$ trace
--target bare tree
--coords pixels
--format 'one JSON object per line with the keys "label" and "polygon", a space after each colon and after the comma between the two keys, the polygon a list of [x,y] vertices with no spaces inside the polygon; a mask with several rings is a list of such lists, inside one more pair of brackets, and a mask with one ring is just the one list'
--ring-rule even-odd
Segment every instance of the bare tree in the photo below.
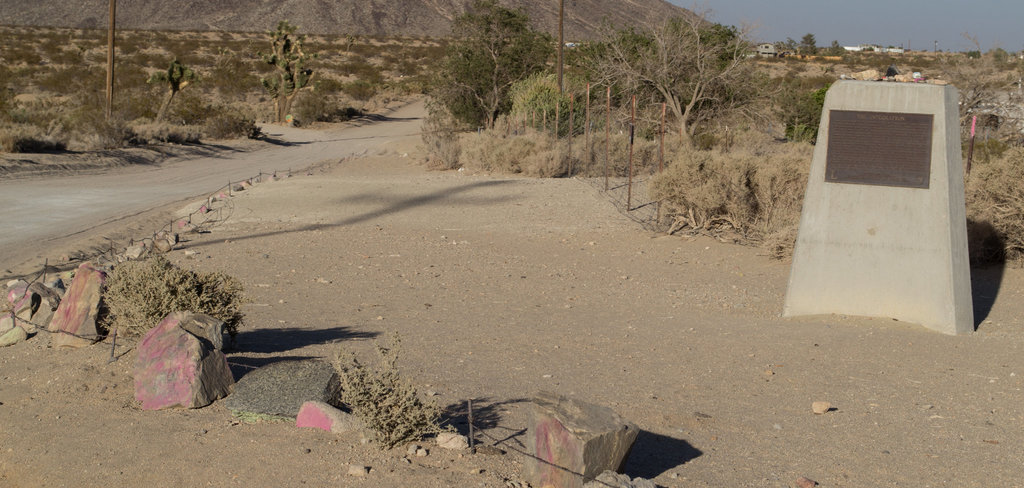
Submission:
{"label": "bare tree", "polygon": [[611,32],[603,43],[595,47],[591,68],[593,77],[603,84],[615,85],[656,102],[665,102],[679,124],[679,132],[688,141],[713,118],[727,112],[747,107],[757,95],[758,88],[752,80],[752,69],[747,57],[750,45],[736,28],[708,22],[701,14],[686,17],[677,17],[639,31],[631,28]]}

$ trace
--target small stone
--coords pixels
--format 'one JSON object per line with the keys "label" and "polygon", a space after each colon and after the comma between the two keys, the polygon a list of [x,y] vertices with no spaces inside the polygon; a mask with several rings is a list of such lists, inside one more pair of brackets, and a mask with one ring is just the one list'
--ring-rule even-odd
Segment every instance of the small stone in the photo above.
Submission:
{"label": "small stone", "polygon": [[364,428],[365,424],[355,416],[340,410],[324,402],[316,401],[306,401],[300,408],[296,418],[296,426],[301,428],[306,427],[317,428],[337,434]]}
{"label": "small stone", "polygon": [[469,471],[470,474],[474,474],[475,475],[480,474],[484,471],[482,469],[478,468],[474,468]]}
{"label": "small stone", "polygon": [[365,477],[369,471],[369,469],[367,466],[359,465],[349,465],[348,472],[348,476],[361,477]]}
{"label": "small stone", "polygon": [[443,432],[438,434],[436,438],[437,445],[442,448],[452,450],[461,450],[468,449],[468,439],[467,437],[454,432]]}
{"label": "small stone", "polygon": [[416,450],[415,455],[418,457],[424,457],[428,456],[429,452],[426,448],[420,448]]}
{"label": "small stone", "polygon": [[416,444],[410,444],[407,448],[406,453],[409,455],[415,455],[417,451],[422,447]]}
{"label": "small stone", "polygon": [[817,415],[821,415],[827,413],[832,407],[831,403],[824,401],[817,401],[812,403],[812,409],[813,413]]}
{"label": "small stone", "polygon": [[819,484],[815,481],[805,477],[801,477],[796,480],[796,485],[800,488],[813,488]]}
{"label": "small stone", "polygon": [[24,341],[27,339],[28,335],[26,331],[20,327],[14,327],[1,335],[0,336],[0,347],[4,347],[16,344]]}

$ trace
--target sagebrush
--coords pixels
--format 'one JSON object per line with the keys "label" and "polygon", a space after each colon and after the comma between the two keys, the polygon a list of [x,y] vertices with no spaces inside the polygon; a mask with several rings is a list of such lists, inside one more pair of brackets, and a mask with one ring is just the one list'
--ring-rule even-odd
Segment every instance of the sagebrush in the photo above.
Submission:
{"label": "sagebrush", "polygon": [[400,340],[396,334],[387,345],[375,344],[379,363],[374,367],[367,366],[352,354],[342,349],[334,363],[340,377],[341,389],[337,402],[348,408],[374,432],[383,449],[390,449],[404,442],[418,440],[428,435],[440,432],[440,410],[436,403],[421,400],[414,385],[401,375],[397,367]]}
{"label": "sagebrush", "polygon": [[157,325],[169,312],[188,311],[210,315],[224,322],[226,331],[234,338],[243,320],[243,314],[239,308],[244,303],[242,284],[235,278],[220,272],[201,273],[184,269],[175,265],[162,256],[157,256],[141,261],[130,261],[117,265],[107,278],[102,296],[108,310],[100,325],[108,329],[116,327],[121,334],[140,335]]}

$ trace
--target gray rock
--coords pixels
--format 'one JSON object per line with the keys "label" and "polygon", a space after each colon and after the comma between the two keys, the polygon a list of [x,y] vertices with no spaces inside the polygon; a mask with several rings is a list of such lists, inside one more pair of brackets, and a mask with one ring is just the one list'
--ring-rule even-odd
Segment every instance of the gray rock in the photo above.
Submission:
{"label": "gray rock", "polygon": [[639,428],[621,417],[609,408],[546,392],[539,392],[534,399],[535,406],[528,428],[526,443],[528,452],[533,456],[526,458],[523,471],[525,479],[533,486],[554,486],[568,488],[582,488],[584,478],[593,479],[605,471],[620,471],[639,433]]}
{"label": "gray rock", "polygon": [[4,312],[3,315],[0,315],[0,334],[8,331],[15,327],[15,318],[12,312]]}
{"label": "gray rock", "polygon": [[29,288],[35,309],[29,319],[33,324],[22,324],[30,334],[35,332],[36,326],[43,327],[47,327],[60,304],[62,293],[41,283],[33,283]]}
{"label": "gray rock", "polygon": [[590,481],[584,484],[582,488],[657,488],[656,484],[649,480],[638,477],[631,480],[629,476],[624,474],[620,474],[613,471],[605,471],[598,476],[594,481]]}
{"label": "gray rock", "polygon": [[184,312],[175,312],[170,315],[174,315],[178,321],[178,326],[198,337],[208,340],[212,345],[215,350],[223,350],[224,342],[224,323],[218,319],[208,315],[198,313]]}
{"label": "gray rock", "polygon": [[16,344],[25,340],[26,340],[28,335],[25,330],[20,327],[15,327],[0,335],[0,347],[4,347]]}
{"label": "gray rock", "polygon": [[463,450],[468,449],[468,438],[460,434],[453,432],[442,432],[437,435],[436,440],[437,445],[442,448],[452,450]]}
{"label": "gray rock", "polygon": [[340,382],[336,372],[330,364],[317,360],[298,360],[273,363],[250,372],[244,376],[236,383],[234,393],[223,402],[229,410],[282,417],[296,418],[301,407],[306,401],[316,401],[333,404],[340,390]]}

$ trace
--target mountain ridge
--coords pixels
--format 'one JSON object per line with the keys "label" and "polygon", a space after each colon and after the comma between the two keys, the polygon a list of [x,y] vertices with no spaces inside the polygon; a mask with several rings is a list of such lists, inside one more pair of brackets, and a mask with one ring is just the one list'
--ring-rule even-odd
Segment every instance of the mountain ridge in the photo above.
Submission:
{"label": "mountain ridge", "polygon": [[[467,10],[470,0],[217,0],[121,0],[117,5],[117,28],[122,29],[193,31],[235,31],[258,32],[268,31],[280,20],[288,20],[306,34],[341,34],[383,36],[425,36],[438,37],[450,35],[452,21]],[[565,0],[565,40],[582,40],[597,37],[606,21],[614,26],[637,25],[664,18],[688,14],[687,10],[662,0]],[[73,3],[62,0],[0,0],[0,11],[4,12],[4,24],[28,26],[86,28],[107,28],[109,5],[108,0],[81,0]],[[501,5],[523,9],[529,16],[535,28],[557,35],[558,4],[551,0],[505,0]]]}

